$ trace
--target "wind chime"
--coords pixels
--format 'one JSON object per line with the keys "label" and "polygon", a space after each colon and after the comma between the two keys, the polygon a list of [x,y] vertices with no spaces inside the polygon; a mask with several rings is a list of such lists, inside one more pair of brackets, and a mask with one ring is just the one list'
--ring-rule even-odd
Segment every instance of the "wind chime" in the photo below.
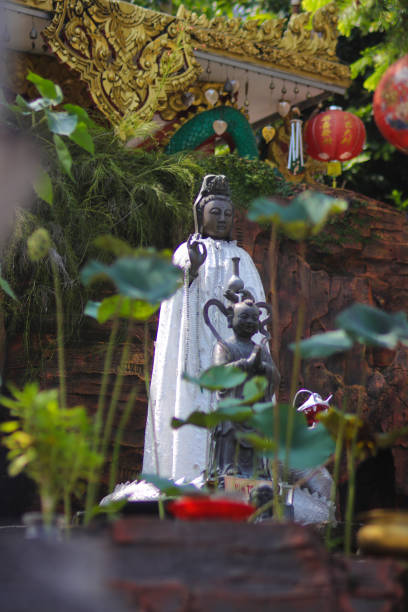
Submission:
{"label": "wind chime", "polygon": [[302,132],[302,126],[303,122],[300,118],[300,110],[296,107],[292,109],[292,115],[290,119],[290,139],[288,159],[287,167],[295,176],[304,170],[304,165]]}

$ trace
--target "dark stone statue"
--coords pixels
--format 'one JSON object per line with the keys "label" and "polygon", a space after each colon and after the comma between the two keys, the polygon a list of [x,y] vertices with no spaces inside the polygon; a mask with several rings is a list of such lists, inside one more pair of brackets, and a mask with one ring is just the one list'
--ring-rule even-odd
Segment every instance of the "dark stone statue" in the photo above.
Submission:
{"label": "dark stone statue", "polygon": [[[233,389],[218,392],[218,398],[222,399],[228,396],[239,398],[243,397],[244,384],[253,377],[261,375],[266,377],[268,384],[263,400],[268,401],[272,400],[279,385],[280,375],[271,357],[267,343],[269,335],[264,327],[270,318],[270,307],[265,303],[255,301],[248,291],[244,289],[243,283],[239,277],[239,261],[237,257],[234,262],[234,275],[230,280],[225,295],[233,304],[227,308],[218,300],[209,300],[204,309],[204,316],[207,324],[213,332],[217,340],[214,350],[213,361],[215,365],[230,364],[243,370],[247,375],[245,382]],[[254,451],[251,444],[237,437],[235,433],[251,431],[244,425],[227,421],[217,426],[214,433],[214,454],[213,469],[217,475],[236,474],[246,477],[252,477],[255,471],[257,476],[268,476],[267,467],[262,463],[254,463]],[[208,316],[209,307],[214,305],[218,307],[228,320],[228,326],[234,333],[224,341],[215,331]],[[255,343],[252,338],[259,332],[265,336],[259,343]],[[267,319],[261,320],[262,308],[268,311]]]}

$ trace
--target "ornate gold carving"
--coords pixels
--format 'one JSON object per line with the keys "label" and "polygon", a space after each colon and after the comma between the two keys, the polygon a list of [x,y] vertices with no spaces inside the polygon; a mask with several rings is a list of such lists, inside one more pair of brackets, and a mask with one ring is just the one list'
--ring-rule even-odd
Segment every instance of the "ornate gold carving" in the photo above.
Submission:
{"label": "ornate gold carving", "polygon": [[286,30],[283,32],[284,20],[280,19],[267,20],[261,24],[256,20],[246,21],[219,17],[209,20],[205,16],[192,13],[181,6],[177,15],[180,20],[189,25],[192,38],[204,48],[232,57],[247,58],[254,61],[270,64],[287,72],[316,77],[348,87],[350,73],[348,67],[338,62],[335,53],[337,41],[337,5],[333,2],[315,12],[313,19],[313,28],[309,29],[310,13],[299,13],[291,16]]}
{"label": "ornate gold carving", "polygon": [[[235,100],[230,101],[228,95],[223,92],[224,83],[204,81],[199,81],[188,88],[187,92],[180,91],[170,95],[165,100],[161,100],[156,110],[164,121],[171,121],[181,114],[188,113],[190,117],[192,113],[201,112],[222,105],[226,105],[231,106],[247,114],[243,109],[239,108]],[[218,101],[213,106],[205,96],[205,92],[209,89],[215,89],[219,95]],[[191,103],[188,107],[183,98],[185,92],[194,96]]]}
{"label": "ornate gold carving", "polygon": [[174,92],[186,90],[197,78],[201,69],[193,54],[189,35],[175,18],[126,3],[107,0],[55,0],[53,22],[43,31],[48,43],[60,59],[76,70],[88,85],[92,97],[98,107],[112,123],[118,123],[127,113],[134,113],[140,119],[151,119],[158,103]]}
{"label": "ornate gold carving", "polygon": [[52,1],[53,0],[12,0],[14,3],[29,7],[38,9],[50,12],[53,10]]}

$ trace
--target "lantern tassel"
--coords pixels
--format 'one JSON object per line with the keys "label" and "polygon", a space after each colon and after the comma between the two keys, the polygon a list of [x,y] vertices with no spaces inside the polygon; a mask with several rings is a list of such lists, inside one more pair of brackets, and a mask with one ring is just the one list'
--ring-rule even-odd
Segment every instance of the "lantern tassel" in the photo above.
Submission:
{"label": "lantern tassel", "polygon": [[291,119],[290,123],[291,127],[291,133],[287,168],[295,175],[303,171],[304,167],[302,132],[302,121],[299,119]]}

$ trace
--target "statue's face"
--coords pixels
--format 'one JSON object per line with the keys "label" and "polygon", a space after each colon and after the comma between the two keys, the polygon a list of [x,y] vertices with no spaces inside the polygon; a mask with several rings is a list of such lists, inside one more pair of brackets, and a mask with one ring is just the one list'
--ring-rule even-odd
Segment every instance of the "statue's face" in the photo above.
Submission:
{"label": "statue's face", "polygon": [[227,200],[219,200],[215,199],[207,203],[204,208],[202,221],[203,235],[216,239],[224,239],[230,236],[233,220],[233,208],[231,203]]}
{"label": "statue's face", "polygon": [[232,322],[232,327],[235,333],[241,337],[250,338],[259,330],[259,311],[257,307],[243,303],[239,303],[234,306],[234,312]]}

